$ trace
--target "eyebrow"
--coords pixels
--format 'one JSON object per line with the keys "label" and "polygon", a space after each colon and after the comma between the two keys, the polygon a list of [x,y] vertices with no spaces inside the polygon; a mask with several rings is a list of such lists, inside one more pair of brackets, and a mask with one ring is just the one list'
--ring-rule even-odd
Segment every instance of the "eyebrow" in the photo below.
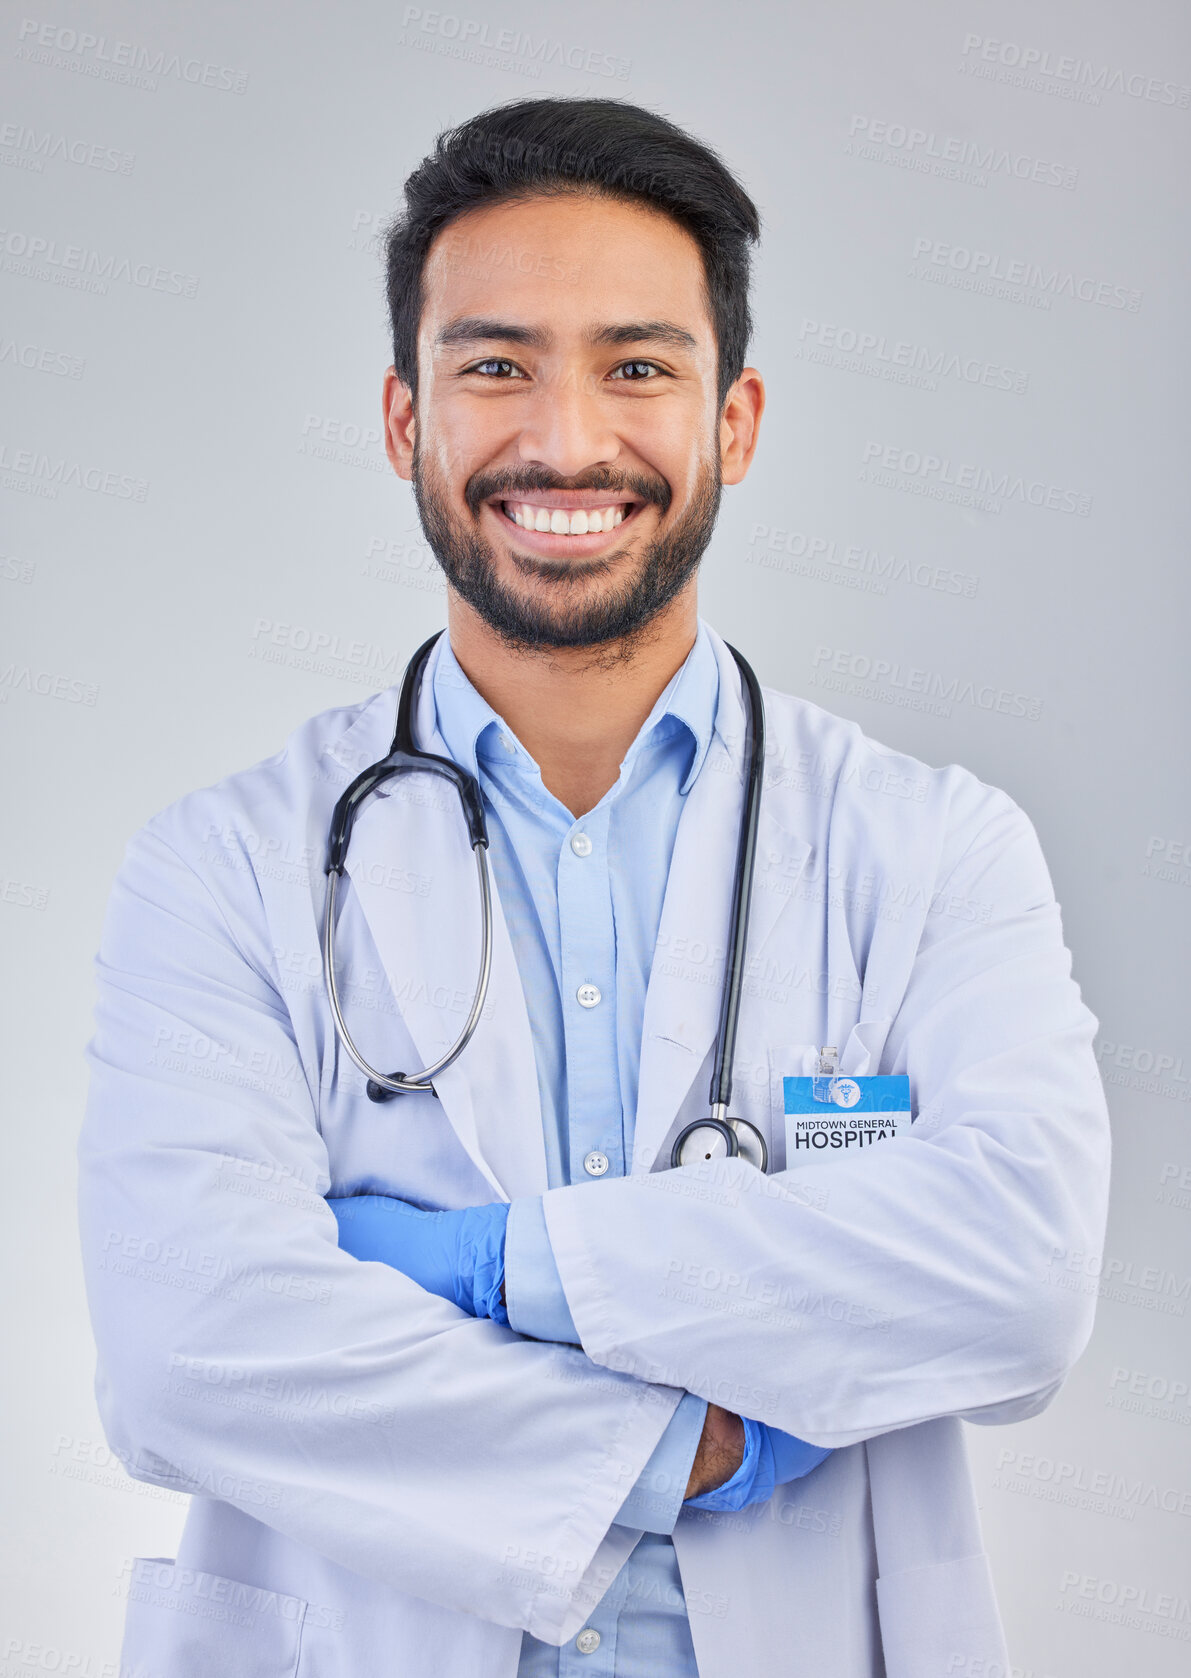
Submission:
{"label": "eyebrow", "polygon": [[[527,326],[486,317],[461,317],[444,327],[435,338],[436,345],[445,347],[466,343],[496,342],[511,343],[539,349],[549,349],[553,341],[552,335],[546,328]],[[674,323],[665,321],[636,321],[616,324],[606,324],[590,328],[585,335],[586,342],[593,346],[619,346],[652,343],[661,343],[680,350],[695,350],[698,346],[694,336]]]}

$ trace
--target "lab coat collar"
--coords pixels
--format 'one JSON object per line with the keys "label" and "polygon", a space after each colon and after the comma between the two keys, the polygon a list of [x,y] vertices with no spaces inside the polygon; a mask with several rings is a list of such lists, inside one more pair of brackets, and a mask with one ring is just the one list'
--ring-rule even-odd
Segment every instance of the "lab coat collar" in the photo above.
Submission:
{"label": "lab coat collar", "polygon": [[[680,819],[663,904],[657,947],[646,996],[632,1170],[635,1174],[669,1166],[669,1156],[662,1147],[697,1076],[710,1077],[710,1059],[717,1032],[722,998],[723,958],[716,964],[714,985],[673,953],[682,948],[726,951],[741,809],[745,791],[744,747],[746,718],[742,679],[726,641],[708,625],[709,640],[719,668],[719,692],[714,737]],[[759,817],[756,867],[746,948],[746,999],[748,963],[762,954],[786,907],[793,901],[798,878],[813,847],[793,830],[792,791],[781,777],[764,788]]]}

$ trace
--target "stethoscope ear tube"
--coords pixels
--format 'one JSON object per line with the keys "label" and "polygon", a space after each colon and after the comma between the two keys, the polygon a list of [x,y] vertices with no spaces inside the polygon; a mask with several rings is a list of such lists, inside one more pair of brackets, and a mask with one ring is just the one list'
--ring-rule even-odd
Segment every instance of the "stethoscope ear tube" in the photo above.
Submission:
{"label": "stethoscope ear tube", "polygon": [[427,639],[413,655],[404,674],[393,740],[388,755],[361,772],[349,785],[335,804],[329,829],[325,871],[342,874],[356,816],[367,797],[384,782],[404,772],[422,771],[437,774],[453,784],[462,804],[472,848],[489,846],[482,794],[476,779],[452,760],[419,750],[414,740],[412,722],[413,702],[423,668],[441,631]]}

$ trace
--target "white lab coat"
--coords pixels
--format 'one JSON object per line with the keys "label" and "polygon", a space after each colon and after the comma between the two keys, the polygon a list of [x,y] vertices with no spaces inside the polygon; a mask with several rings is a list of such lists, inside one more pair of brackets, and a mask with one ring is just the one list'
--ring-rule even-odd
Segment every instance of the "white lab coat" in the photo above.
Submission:
{"label": "white lab coat", "polygon": [[[1057,905],[1032,825],[1009,797],[955,765],[933,770],[806,701],[767,691],[768,760],[736,1070],[736,1110],[762,1128],[783,1171],[782,1074],[804,1072],[815,1045],[838,1044],[843,1072],[907,1072],[917,1120],[899,1140],[764,1179],[743,1161],[667,1173],[672,1136],[705,1108],[743,783],[740,680],[722,639],[713,635],[723,690],[716,737],[680,820],[646,1006],[633,1175],[546,1193],[546,1222],[584,1349],[533,1342],[427,1294],[397,1271],[345,1255],[323,1195],[370,1189],[452,1208],[548,1189],[530,1022],[499,902],[490,1000],[473,1043],[428,1093],[374,1106],[332,1031],[319,974],[324,834],[347,779],[389,750],[396,692],[312,718],[276,757],[173,804],[132,839],[103,932],[90,1103],[80,1146],[83,1255],[99,1351],[98,1398],[108,1438],[137,1478],[194,1492],[178,1558],[137,1562],[123,1648],[127,1672],[152,1678],[514,1677],[523,1627],[554,1645],[573,1639],[639,1535],[612,1523],[686,1388],[836,1451],[816,1471],[741,1515],[681,1514],[674,1536],[702,1678],[942,1678],[1007,1668],[960,1424],[1015,1422],[1045,1408],[1090,1337],[1095,1300],[1061,1285],[1067,1252],[1100,1250],[1106,1217],[1109,1132],[1089,1013],[1072,978]],[[338,935],[348,1021],[374,1064],[406,1071],[445,1049],[469,1007],[479,942],[474,864],[451,788],[422,775],[371,801],[358,821]],[[418,742],[439,753],[428,676],[418,705]]]}

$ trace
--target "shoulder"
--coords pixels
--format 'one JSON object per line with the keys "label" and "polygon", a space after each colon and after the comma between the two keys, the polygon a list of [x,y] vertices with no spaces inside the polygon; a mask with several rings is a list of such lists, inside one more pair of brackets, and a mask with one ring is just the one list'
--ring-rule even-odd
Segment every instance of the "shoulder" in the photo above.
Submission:
{"label": "shoulder", "polygon": [[[770,808],[780,822],[813,843],[817,832],[840,849],[849,836],[870,846],[913,847],[917,853],[948,835],[966,845],[985,824],[1020,812],[1010,795],[956,762],[935,766],[866,734],[859,724],[799,695],[761,683],[765,709],[766,765],[765,790]],[[710,623],[700,619],[718,660],[722,680],[732,669],[732,648]]]}
{"label": "shoulder", "polygon": [[969,850],[982,843],[1007,843],[1022,836],[1035,837],[1029,818],[1008,792],[955,761],[937,767],[866,734],[860,725],[802,697],[764,686],[767,733],[766,793],[783,809],[783,819],[814,842],[816,833],[836,850],[854,843],[895,870],[909,862],[945,876]]}
{"label": "shoulder", "polygon": [[151,817],[138,836],[162,842],[204,875],[208,866],[228,866],[228,857],[237,855],[255,868],[273,861],[302,866],[319,855],[334,804],[355,775],[389,751],[394,723],[396,692],[387,688],[356,704],[328,709],[304,721],[277,752],[180,798]]}

